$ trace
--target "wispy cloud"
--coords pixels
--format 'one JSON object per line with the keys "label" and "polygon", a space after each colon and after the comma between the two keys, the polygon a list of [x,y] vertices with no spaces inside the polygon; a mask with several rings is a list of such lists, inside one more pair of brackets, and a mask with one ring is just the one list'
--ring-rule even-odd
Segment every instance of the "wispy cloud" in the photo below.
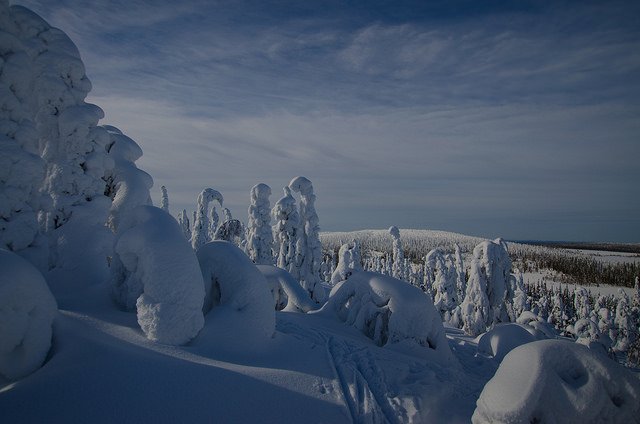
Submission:
{"label": "wispy cloud", "polygon": [[323,9],[309,4],[192,1],[173,3],[145,1],[90,2],[86,0],[63,0],[54,5],[40,0],[21,0],[68,33],[78,45],[95,88],[89,100],[106,109],[106,121],[120,127],[142,145],[145,154],[140,164],[154,176],[157,185],[167,185],[175,209],[190,208],[199,190],[207,185],[220,189],[236,214],[244,216],[250,186],[260,181],[270,184],[277,199],[280,187],[295,175],[306,175],[315,183],[323,229],[342,229],[371,226],[437,227],[483,235],[528,238],[608,238],[640,241],[640,202],[637,193],[640,121],[640,31],[632,18],[639,8],[622,2],[538,3],[530,7],[470,6],[457,10],[446,2],[407,8],[353,4],[349,10],[327,1]]}

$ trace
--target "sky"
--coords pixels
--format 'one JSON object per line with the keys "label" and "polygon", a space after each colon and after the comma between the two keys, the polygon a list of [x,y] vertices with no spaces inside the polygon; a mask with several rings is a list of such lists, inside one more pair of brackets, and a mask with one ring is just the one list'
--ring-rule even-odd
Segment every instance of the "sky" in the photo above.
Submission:
{"label": "sky", "polygon": [[197,194],[208,186],[220,191],[233,215],[245,222],[251,186],[264,182],[272,188],[271,205],[282,196],[282,188],[295,176],[302,175],[313,181],[321,230],[335,231],[391,227],[444,230],[491,238],[500,236],[511,240],[554,240],[640,242],[640,2],[622,1],[319,1],[216,1],[194,0],[166,2],[151,0],[17,0],[69,35],[77,45],[94,89],[86,101],[99,105],[106,113],[103,123],[116,126],[139,143],[145,154],[136,164],[154,177],[153,200],[160,204],[160,186],[167,186],[172,213],[194,210]]}

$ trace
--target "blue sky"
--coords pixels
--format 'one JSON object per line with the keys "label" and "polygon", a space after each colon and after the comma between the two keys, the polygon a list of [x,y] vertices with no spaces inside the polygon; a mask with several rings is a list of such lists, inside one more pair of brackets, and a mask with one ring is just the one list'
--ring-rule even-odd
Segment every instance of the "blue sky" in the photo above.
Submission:
{"label": "blue sky", "polygon": [[640,2],[541,1],[322,1],[160,1],[20,0],[52,24],[64,30],[78,46],[94,88],[88,100],[105,109],[105,122],[117,126],[141,145],[145,156],[137,164],[155,177],[154,200],[159,203],[161,184],[168,187],[172,211],[193,208],[198,191],[209,186],[222,192],[232,213],[245,221],[250,188],[261,181],[273,187],[272,205],[281,195],[281,189],[293,176],[304,175],[314,183],[322,230],[343,230],[387,227],[440,229],[493,238],[640,242]]}

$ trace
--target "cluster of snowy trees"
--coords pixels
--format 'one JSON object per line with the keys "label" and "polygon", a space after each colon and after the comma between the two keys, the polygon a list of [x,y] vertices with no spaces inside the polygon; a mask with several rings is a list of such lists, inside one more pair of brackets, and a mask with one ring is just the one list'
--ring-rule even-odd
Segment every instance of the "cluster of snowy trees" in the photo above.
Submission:
{"label": "cluster of snowy trees", "polygon": [[[445,323],[462,329],[469,335],[478,336],[499,323],[522,322],[562,336],[571,337],[581,342],[597,342],[620,361],[638,365],[640,355],[640,290],[637,276],[635,280],[635,293],[632,299],[621,288],[618,295],[600,296],[596,298],[584,287],[578,287],[571,291],[568,287],[549,288],[543,284],[532,285],[524,283],[521,272],[516,276],[513,272],[507,245],[503,240],[483,241],[473,249],[470,263],[465,267],[460,246],[454,245],[453,253],[446,253],[440,248],[431,249],[418,263],[409,260],[402,255],[402,243],[396,226],[389,229],[391,248],[386,253],[368,252],[362,259],[361,268],[401,279],[420,288],[429,295]],[[358,246],[358,241],[341,246],[337,260],[337,265],[333,266],[335,255],[330,251],[326,256],[329,269],[343,276],[349,276],[348,267],[356,268],[344,256],[351,246]]]}
{"label": "cluster of snowy trees", "polygon": [[[224,219],[221,223],[213,201],[223,207],[223,197],[220,192],[211,188],[204,189],[198,196],[196,211],[193,215],[193,224],[191,224],[186,209],[179,213],[177,219],[184,236],[196,251],[210,241],[221,240],[232,242],[244,251],[256,265],[276,265],[292,274],[308,292],[312,299],[321,304],[325,297],[321,284],[324,280],[321,273],[322,259],[322,245],[319,237],[320,231],[319,220],[315,207],[315,195],[311,181],[305,177],[300,176],[292,179],[284,189],[284,194],[271,209],[269,197],[273,193],[268,185],[261,182],[250,189],[249,223],[245,226],[241,221],[232,218],[230,211],[224,207]],[[162,192],[162,205],[168,209],[168,196],[165,188]],[[292,193],[299,193],[299,206],[296,200]]]}

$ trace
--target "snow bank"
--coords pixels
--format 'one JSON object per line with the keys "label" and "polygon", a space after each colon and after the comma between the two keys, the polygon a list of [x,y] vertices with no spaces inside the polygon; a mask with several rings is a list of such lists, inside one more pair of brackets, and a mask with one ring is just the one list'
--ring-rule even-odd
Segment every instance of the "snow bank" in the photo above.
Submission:
{"label": "snow bank", "polygon": [[481,335],[478,341],[478,352],[483,354],[493,356],[499,363],[512,350],[519,346],[538,340],[533,334],[521,325],[509,323],[510,324],[499,324],[485,334]]}
{"label": "snow bank", "polygon": [[495,375],[485,386],[477,402],[477,407],[471,420],[475,423],[543,422],[581,423],[586,422],[615,422],[626,423],[637,422],[640,415],[640,377],[608,359],[602,359],[584,346],[570,342],[558,340],[545,340],[526,344],[515,349],[506,356]]}
{"label": "snow bank", "polygon": [[112,292],[116,301],[123,307],[130,310],[135,306],[137,310],[138,322],[149,339],[168,344],[184,344],[196,335],[204,324],[202,307],[205,294],[204,285],[196,257],[188,243],[184,238],[178,224],[170,215],[158,208],[150,206],[140,206],[131,212],[128,220],[129,228],[120,227],[120,233],[115,246],[115,253],[112,265]]}
{"label": "snow bank", "polygon": [[[328,301],[318,313],[336,316],[340,320],[359,329],[379,346],[402,348],[406,347],[415,352],[426,352],[431,358],[442,361],[452,358],[440,316],[427,295],[417,288],[395,278],[371,272],[361,272],[352,275],[349,279],[335,286],[332,290]],[[424,349],[415,349],[420,346]]]}
{"label": "snow bank", "polygon": [[57,304],[44,279],[38,270],[18,255],[0,248],[0,374],[9,379],[16,379],[26,376],[41,366],[51,346],[52,330],[52,324],[57,312]]}
{"label": "snow bank", "polygon": [[242,327],[256,331],[269,337],[275,332],[275,314],[273,297],[269,291],[269,286],[265,278],[244,252],[234,245],[225,241],[213,241],[202,246],[197,252],[197,257],[199,261],[205,283],[206,294],[204,305],[205,314],[211,309],[220,306],[228,306],[233,310],[240,313],[237,317]]}
{"label": "snow bank", "polygon": [[275,304],[276,310],[308,312],[317,309],[319,305],[310,298],[308,293],[290,273],[283,269],[269,265],[257,265],[257,267],[266,279],[269,285]]}

